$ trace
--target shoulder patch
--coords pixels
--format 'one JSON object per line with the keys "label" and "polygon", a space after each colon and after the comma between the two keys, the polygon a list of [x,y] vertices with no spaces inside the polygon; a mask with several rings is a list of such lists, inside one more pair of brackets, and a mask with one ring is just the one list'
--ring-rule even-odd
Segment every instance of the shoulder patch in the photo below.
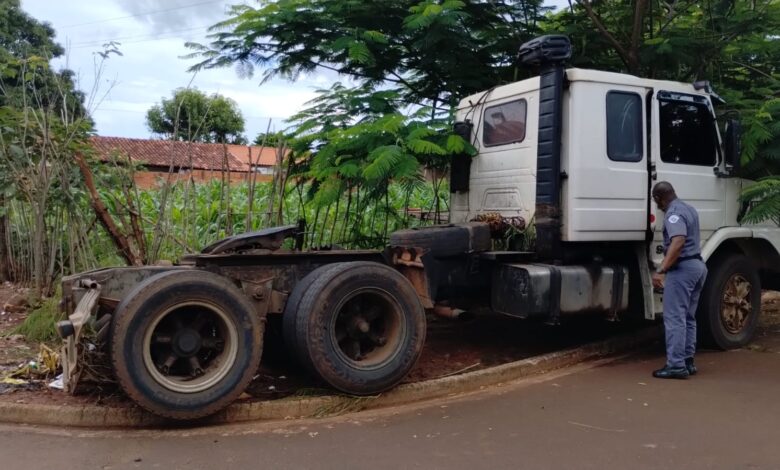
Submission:
{"label": "shoulder patch", "polygon": [[671,215],[668,219],[669,222],[672,223],[677,223],[680,219],[681,218],[677,215]]}

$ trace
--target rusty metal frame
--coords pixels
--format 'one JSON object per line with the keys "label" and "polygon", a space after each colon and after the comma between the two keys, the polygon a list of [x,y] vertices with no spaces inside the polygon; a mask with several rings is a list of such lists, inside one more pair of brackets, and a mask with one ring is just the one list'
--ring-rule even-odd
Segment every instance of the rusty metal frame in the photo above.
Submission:
{"label": "rusty metal frame", "polygon": [[431,295],[430,286],[426,272],[424,263],[422,258],[426,251],[420,248],[408,247],[393,247],[388,249],[389,253],[390,263],[393,266],[403,275],[407,278],[414,288],[425,310],[434,308],[434,302]]}

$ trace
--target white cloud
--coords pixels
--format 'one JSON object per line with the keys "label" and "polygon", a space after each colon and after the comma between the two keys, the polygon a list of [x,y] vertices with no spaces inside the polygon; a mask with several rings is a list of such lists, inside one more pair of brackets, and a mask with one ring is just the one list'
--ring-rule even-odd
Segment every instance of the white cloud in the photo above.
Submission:
{"label": "white cloud", "polygon": [[241,105],[242,109],[248,109],[248,116],[261,117],[287,117],[292,114],[291,110],[297,110],[303,108],[304,104],[316,96],[313,90],[297,89],[292,90],[287,88],[272,85],[257,88],[253,90],[241,90],[237,89],[225,90],[219,90],[220,93],[231,98]]}
{"label": "white cloud", "polygon": [[[186,41],[205,42],[205,27],[224,18],[224,4],[233,2],[212,2],[190,8],[183,8],[147,15],[141,13],[168,9],[205,2],[205,0],[107,0],[99,2],[64,2],[56,0],[22,0],[22,7],[36,19],[50,22],[58,33],[57,40],[64,45],[70,44],[67,60],[60,60],[57,65],[70,68],[77,73],[81,89],[89,93],[95,82],[94,63],[102,43],[116,39],[123,56],[112,56],[105,62],[98,86],[98,97],[108,93],[93,114],[98,133],[104,135],[146,138],[150,135],[145,123],[145,112],[163,97],[169,97],[174,89],[187,86],[192,79],[192,85],[208,93],[220,93],[237,101],[246,120],[246,134],[250,140],[267,126],[269,116],[274,118],[274,129],[284,129],[283,119],[302,109],[304,103],[315,96],[313,87],[328,86],[334,76],[326,71],[315,73],[296,83],[275,79],[259,87],[260,73],[248,80],[239,78],[232,68],[203,71],[194,76],[186,70],[196,62],[180,58],[191,51],[183,46]],[[131,18],[114,19],[137,14]]]}
{"label": "white cloud", "polygon": [[134,15],[135,20],[148,26],[152,32],[157,33],[176,31],[199,25],[210,25],[216,22],[215,19],[220,19],[224,17],[229,2],[222,0],[167,0],[163,2],[156,0],[116,0],[117,4],[130,15]]}

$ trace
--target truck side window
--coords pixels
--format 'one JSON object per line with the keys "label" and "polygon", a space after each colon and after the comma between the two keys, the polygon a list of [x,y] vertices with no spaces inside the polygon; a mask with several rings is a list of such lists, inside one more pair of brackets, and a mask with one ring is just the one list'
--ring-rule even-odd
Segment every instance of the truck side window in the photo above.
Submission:
{"label": "truck side window", "polygon": [[607,155],[613,161],[636,162],[640,161],[643,155],[642,108],[642,99],[638,94],[618,91],[609,91],[606,97],[607,121]]}
{"label": "truck side window", "polygon": [[714,166],[716,162],[716,137],[714,120],[706,104],[692,101],[661,100],[659,104],[660,136],[660,153],[662,162],[708,166]]}
{"label": "truck side window", "polygon": [[484,112],[483,119],[483,144],[486,146],[495,146],[522,142],[525,137],[525,130],[527,105],[526,100],[522,99],[487,108]]}

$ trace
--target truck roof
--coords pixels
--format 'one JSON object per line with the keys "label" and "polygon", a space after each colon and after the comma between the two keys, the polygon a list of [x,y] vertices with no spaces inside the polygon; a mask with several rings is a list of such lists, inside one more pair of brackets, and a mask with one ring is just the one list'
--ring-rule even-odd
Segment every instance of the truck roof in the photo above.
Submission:
{"label": "truck roof", "polygon": [[[633,75],[595,70],[590,69],[570,68],[565,70],[567,78],[570,82],[579,81],[584,81],[622,85],[649,87],[670,91],[707,96],[707,93],[702,90],[696,90],[690,83],[642,78]],[[539,85],[539,76],[496,87],[490,91],[490,99],[498,99],[538,89]],[[467,108],[478,102],[486,92],[484,91],[466,97],[460,101],[458,109]]]}

